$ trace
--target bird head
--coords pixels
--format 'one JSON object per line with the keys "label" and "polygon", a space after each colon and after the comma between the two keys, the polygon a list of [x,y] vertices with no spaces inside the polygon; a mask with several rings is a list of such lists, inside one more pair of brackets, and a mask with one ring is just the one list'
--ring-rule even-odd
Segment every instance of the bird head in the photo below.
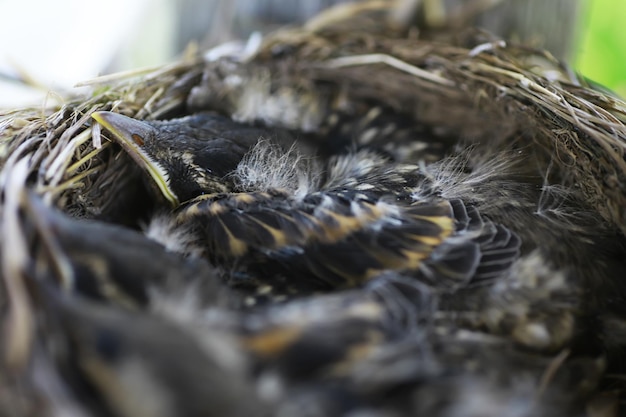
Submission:
{"label": "bird head", "polygon": [[228,176],[237,166],[247,151],[256,144],[263,132],[258,129],[240,125],[225,117],[209,113],[203,113],[167,121],[148,121],[134,119],[117,113],[101,111],[92,114],[93,119],[110,132],[113,138],[150,177],[163,196],[175,207],[181,203],[203,194],[230,191],[231,186]]}

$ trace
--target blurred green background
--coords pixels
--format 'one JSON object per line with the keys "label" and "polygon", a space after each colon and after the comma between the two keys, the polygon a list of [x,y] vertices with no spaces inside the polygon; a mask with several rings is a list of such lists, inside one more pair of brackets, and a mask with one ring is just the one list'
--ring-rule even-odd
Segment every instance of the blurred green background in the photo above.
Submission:
{"label": "blurred green background", "polygon": [[624,98],[626,94],[626,0],[587,0],[585,8],[581,14],[580,39],[575,56],[575,66],[578,71],[590,79],[615,91]]}

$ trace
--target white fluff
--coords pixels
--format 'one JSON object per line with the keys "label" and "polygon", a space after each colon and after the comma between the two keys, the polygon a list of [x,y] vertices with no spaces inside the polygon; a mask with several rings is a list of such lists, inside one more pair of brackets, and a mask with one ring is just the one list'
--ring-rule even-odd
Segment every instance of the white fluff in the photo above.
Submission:
{"label": "white fluff", "polygon": [[237,167],[233,175],[236,183],[245,191],[262,191],[279,190],[289,192],[297,198],[301,198],[319,188],[319,179],[322,172],[319,162],[314,158],[302,155],[295,144],[287,151],[267,140],[261,139],[257,144],[243,159]]}
{"label": "white fluff", "polygon": [[[486,155],[477,162],[471,148],[453,157],[448,158],[423,168],[423,172],[427,178],[431,180],[434,188],[440,191],[442,198],[462,198],[475,194],[476,188],[497,181],[503,181],[511,172],[511,167],[515,165],[515,156],[509,153],[502,153]],[[421,198],[419,189],[414,197],[417,200]],[[471,158],[471,172],[466,172]]]}
{"label": "white fluff", "polygon": [[202,248],[198,247],[195,242],[195,235],[189,232],[185,227],[178,225],[172,220],[171,216],[165,215],[157,215],[152,218],[149,224],[144,227],[144,233],[146,237],[161,244],[169,251],[197,257],[201,256]]}
{"label": "white fluff", "polygon": [[[331,158],[328,165],[328,178],[323,187],[327,189],[356,186],[358,182],[357,179],[366,177],[374,172],[381,167],[383,162],[387,162],[379,155],[367,150],[357,151]],[[369,180],[361,184],[368,184]]]}

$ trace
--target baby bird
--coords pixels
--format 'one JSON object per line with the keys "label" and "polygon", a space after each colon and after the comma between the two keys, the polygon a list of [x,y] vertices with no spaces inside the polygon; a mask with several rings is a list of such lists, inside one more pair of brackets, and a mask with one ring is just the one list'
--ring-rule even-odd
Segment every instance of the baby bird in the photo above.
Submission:
{"label": "baby bird", "polygon": [[398,163],[378,152],[366,149],[323,157],[311,153],[302,155],[294,138],[290,143],[266,131],[239,124],[214,114],[203,114],[165,122],[138,121],[115,113],[99,112],[92,116],[113,134],[114,138],[152,178],[165,198],[177,208],[157,224],[187,237],[181,252],[188,254],[197,253],[231,272],[231,286],[251,291],[246,303],[254,304],[260,299],[282,300],[292,296],[359,286],[387,271],[403,271],[445,289],[491,280],[507,269],[519,256],[520,241],[515,233],[482,217],[479,212],[459,199],[444,199],[436,196],[416,197],[416,186],[425,179],[417,165]]}

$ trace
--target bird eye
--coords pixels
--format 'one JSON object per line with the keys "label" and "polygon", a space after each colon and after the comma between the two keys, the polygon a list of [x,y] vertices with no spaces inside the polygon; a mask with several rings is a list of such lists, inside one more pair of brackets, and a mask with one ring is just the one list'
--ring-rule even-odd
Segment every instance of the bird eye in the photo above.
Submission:
{"label": "bird eye", "polygon": [[140,135],[136,134],[132,134],[132,138],[135,143],[140,146],[142,146],[144,145],[144,141],[142,137]]}

